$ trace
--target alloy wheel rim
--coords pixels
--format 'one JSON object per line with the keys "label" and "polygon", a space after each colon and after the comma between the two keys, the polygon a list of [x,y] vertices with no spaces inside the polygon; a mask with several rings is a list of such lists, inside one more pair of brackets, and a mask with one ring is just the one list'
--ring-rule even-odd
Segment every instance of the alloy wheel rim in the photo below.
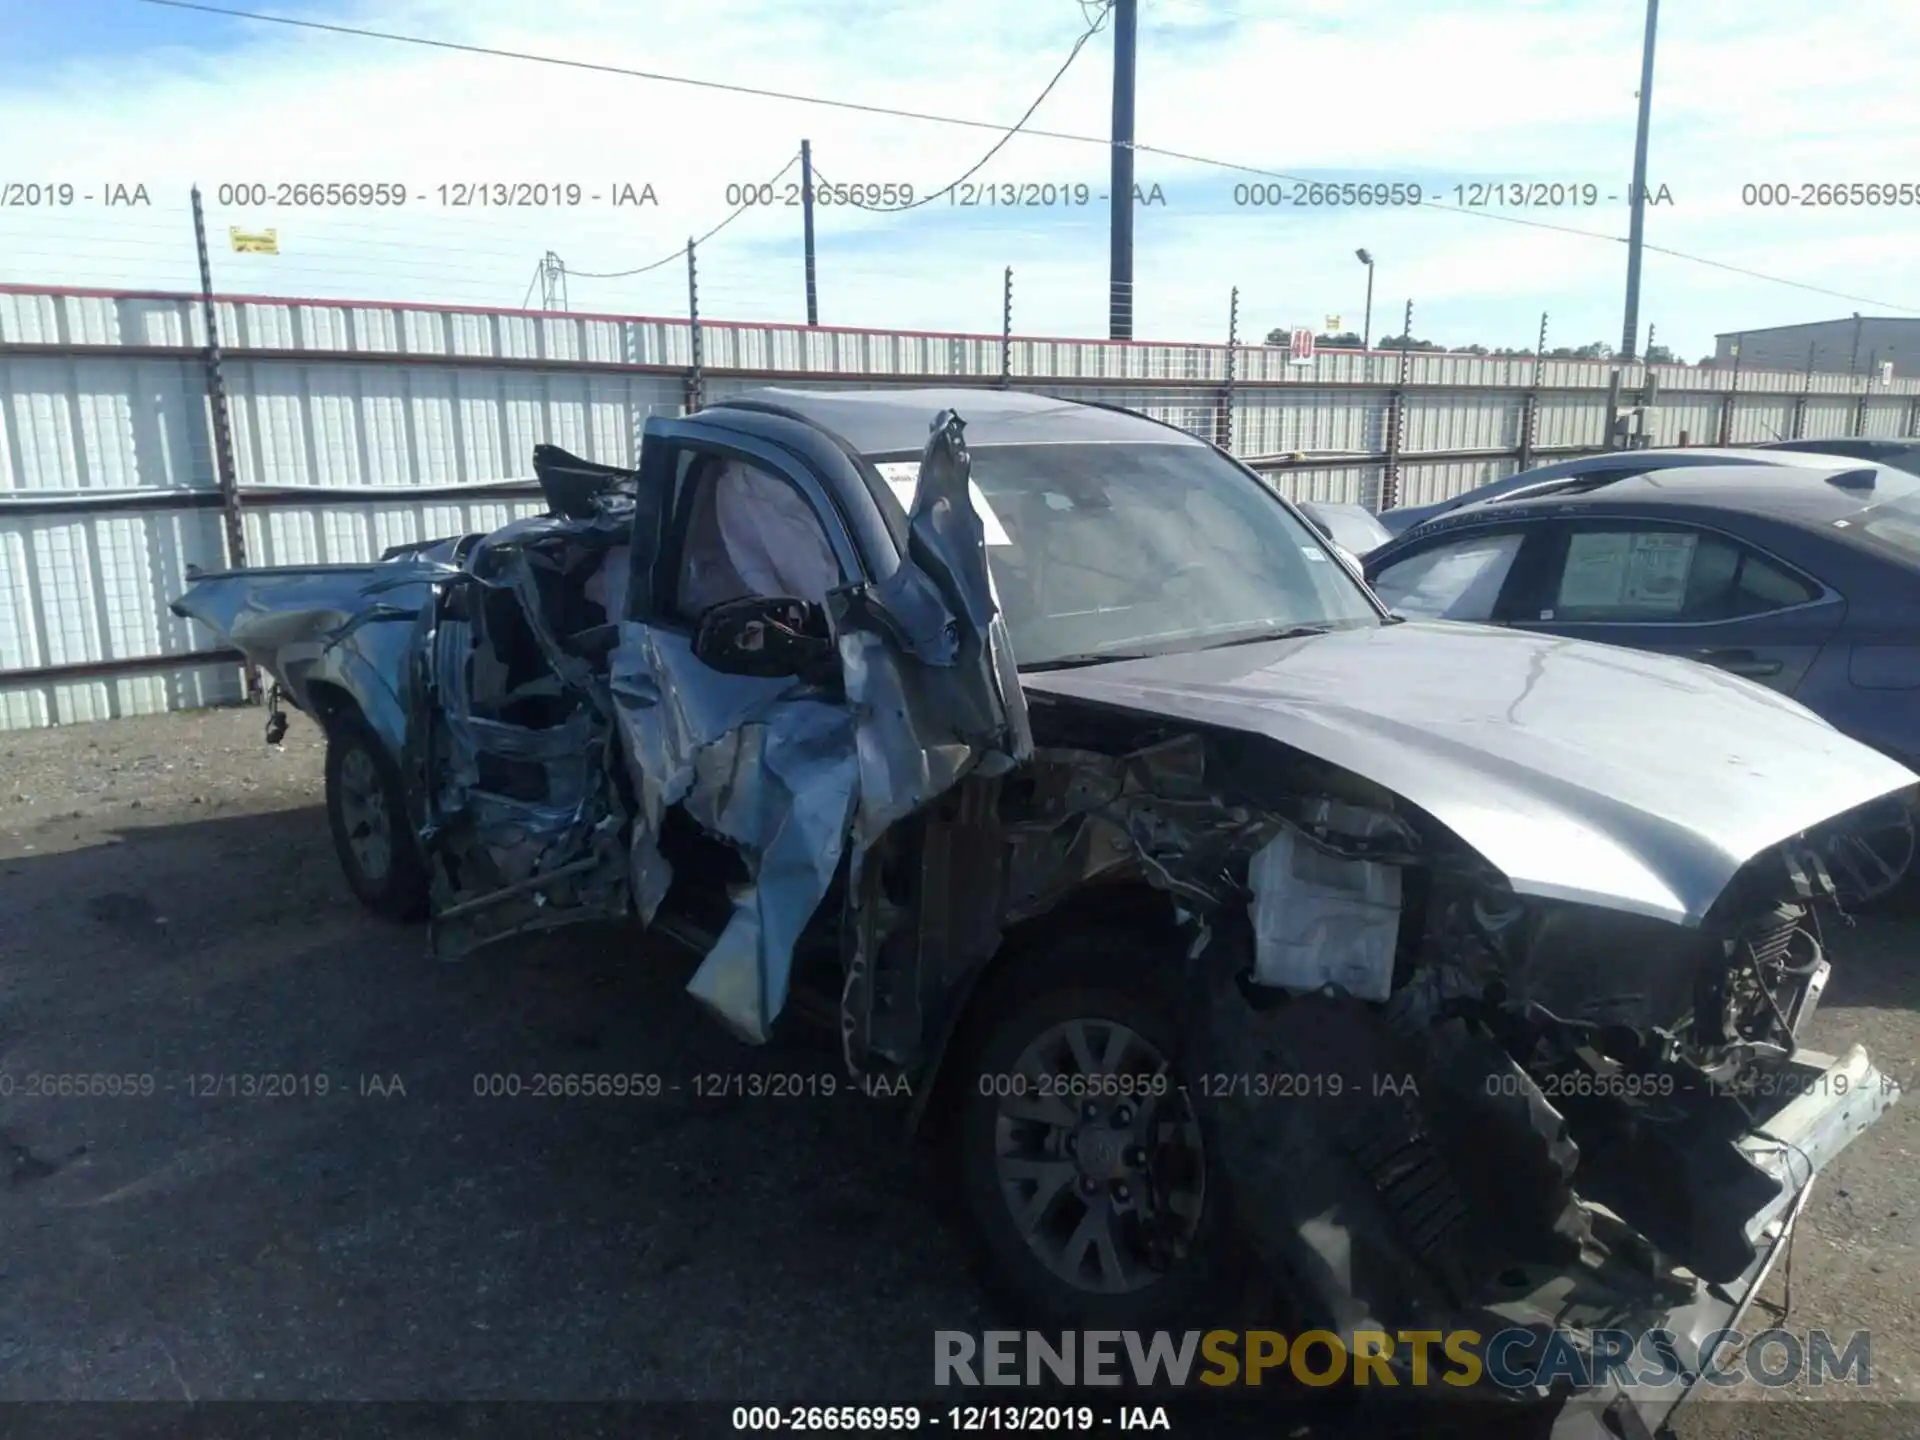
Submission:
{"label": "alloy wheel rim", "polygon": [[356,864],[367,879],[377,882],[384,879],[391,865],[392,853],[391,819],[388,813],[385,791],[371,756],[362,748],[356,746],[347,752],[340,767],[340,809],[348,845]]}
{"label": "alloy wheel rim", "polygon": [[1205,1199],[1205,1156],[1199,1124],[1160,1049],[1123,1022],[1088,1017],[1055,1024],[1034,1038],[1000,1082],[995,1121],[994,1164],[1002,1198],[1019,1237],[1054,1276],[1080,1291],[1099,1294],[1132,1294],[1161,1280],[1171,1259],[1187,1252],[1198,1229]]}

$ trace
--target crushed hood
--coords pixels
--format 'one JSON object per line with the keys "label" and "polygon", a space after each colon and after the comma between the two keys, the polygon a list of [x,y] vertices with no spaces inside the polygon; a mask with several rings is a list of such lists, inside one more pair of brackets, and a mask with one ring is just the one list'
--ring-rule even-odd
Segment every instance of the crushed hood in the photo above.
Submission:
{"label": "crushed hood", "polygon": [[1409,622],[1022,676],[1026,690],[1268,737],[1361,775],[1429,813],[1504,873],[1518,893],[1590,903],[1689,924],[1698,923],[1739,868],[1761,851],[1827,819],[1920,781],[1903,766],[1848,738],[1790,699],[1722,672],[1684,660],[1591,643],[1462,624]]}

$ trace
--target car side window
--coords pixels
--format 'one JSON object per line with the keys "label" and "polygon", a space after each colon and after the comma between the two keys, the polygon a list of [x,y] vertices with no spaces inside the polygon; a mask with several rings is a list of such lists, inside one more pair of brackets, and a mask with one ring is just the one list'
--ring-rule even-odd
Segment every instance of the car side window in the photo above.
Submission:
{"label": "car side window", "polygon": [[1578,529],[1568,534],[1557,583],[1548,587],[1548,607],[1537,618],[1543,621],[1611,623],[1698,623],[1738,619],[1816,600],[1818,589],[1730,538],[1682,527],[1620,525]]}
{"label": "car side window", "polygon": [[672,607],[678,618],[689,624],[714,605],[749,596],[798,598],[817,605],[844,580],[819,515],[803,494],[781,476],[750,462],[716,454],[696,454],[682,472],[678,505],[678,555]]}
{"label": "car side window", "polygon": [[1489,621],[1526,535],[1520,530],[1479,534],[1433,545],[1381,569],[1372,581],[1372,589],[1391,610],[1404,615],[1463,621]]}

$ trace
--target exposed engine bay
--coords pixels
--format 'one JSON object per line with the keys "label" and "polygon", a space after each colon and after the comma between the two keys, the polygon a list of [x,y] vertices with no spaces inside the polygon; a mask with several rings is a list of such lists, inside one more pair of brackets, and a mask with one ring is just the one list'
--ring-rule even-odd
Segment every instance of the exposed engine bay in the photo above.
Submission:
{"label": "exposed engine bay", "polygon": [[[1698,1289],[1751,1277],[1833,1141],[1867,1126],[1893,1096],[1857,1049],[1842,1061],[1805,1051],[1798,1040],[1827,980],[1820,924],[1837,916],[1814,836],[1776,847],[1747,864],[1700,927],[1515,894],[1504,878],[1431,819],[1363,780],[1248,736],[1177,732],[1131,717],[1042,704],[1032,710],[1038,744],[1030,769],[995,783],[997,804],[961,792],[921,843],[978,860],[961,885],[976,900],[998,891],[1006,924],[1028,920],[1087,887],[1153,886],[1170,900],[1183,941],[1166,959],[1187,966],[1186,1093],[1211,1127],[1252,1243],[1311,1297],[1315,1322],[1340,1332],[1482,1320],[1542,1327],[1642,1323],[1680,1311]],[[850,994],[847,1030],[912,1065],[917,1024],[889,1030],[912,1006],[874,1006],[871,995],[925,993],[903,944]],[[986,949],[996,937],[947,924],[922,933],[917,962],[952,970],[964,960],[937,945]]]}

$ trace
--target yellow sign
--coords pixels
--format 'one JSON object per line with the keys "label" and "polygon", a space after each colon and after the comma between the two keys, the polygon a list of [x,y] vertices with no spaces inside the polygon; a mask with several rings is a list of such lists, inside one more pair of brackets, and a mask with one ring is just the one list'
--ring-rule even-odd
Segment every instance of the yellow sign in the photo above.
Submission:
{"label": "yellow sign", "polygon": [[276,229],[254,232],[242,230],[231,226],[229,230],[232,251],[239,253],[279,254],[279,249]]}
{"label": "yellow sign", "polygon": [[1338,315],[1327,315],[1325,319],[1325,327],[1326,333],[1335,334],[1340,333],[1342,317]]}

